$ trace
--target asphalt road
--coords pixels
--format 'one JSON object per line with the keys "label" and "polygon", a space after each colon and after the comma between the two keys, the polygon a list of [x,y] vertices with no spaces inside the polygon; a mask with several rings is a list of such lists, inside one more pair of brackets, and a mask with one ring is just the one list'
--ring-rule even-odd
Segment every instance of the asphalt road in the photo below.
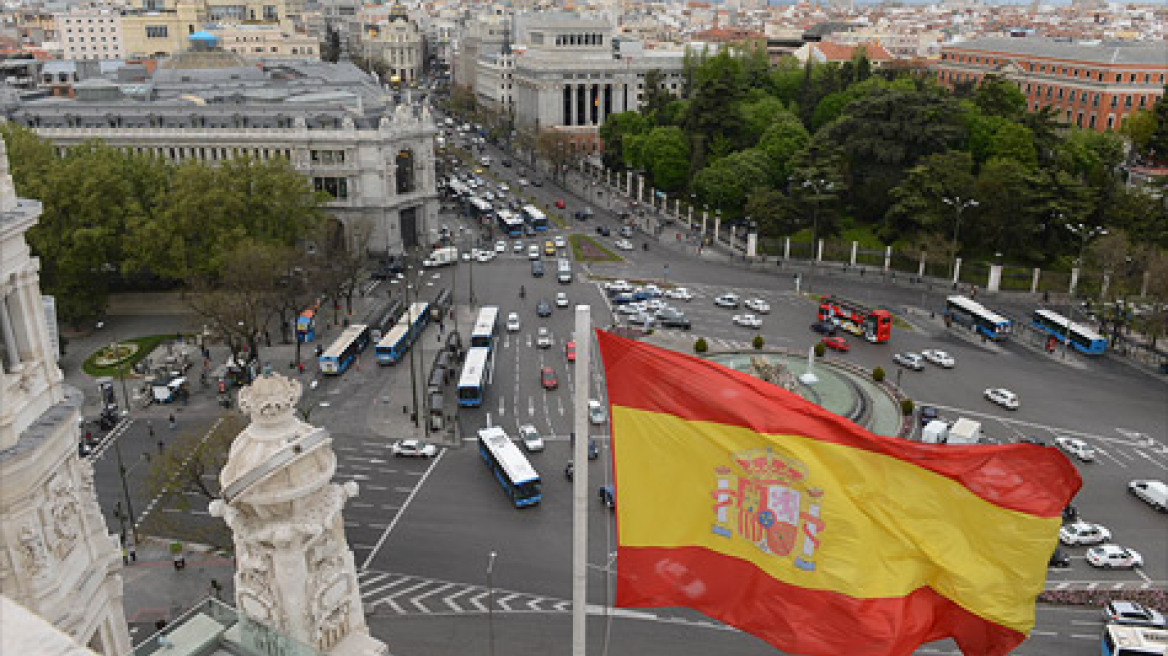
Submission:
{"label": "asphalt road", "polygon": [[[772,308],[759,332],[769,345],[808,349],[817,339],[806,327],[814,320],[814,302],[797,292],[791,270],[746,269],[721,258],[699,255],[669,230],[658,239],[639,234],[635,243],[649,242],[650,249],[629,252],[624,262],[584,266],[576,263],[577,281],[557,284],[554,273],[533,279],[527,257],[510,251],[485,264],[462,264],[428,272],[422,284],[423,295],[448,286],[458,304],[466,304],[472,277],[477,304],[501,307],[500,336],[484,406],[460,411],[458,420],[465,440],[488,423],[514,434],[520,424],[532,424],[546,437],[547,448],[528,457],[544,479],[544,502],[521,511],[512,507],[468,440],[430,460],[393,459],[387,447],[402,434],[411,377],[406,363],[380,368],[368,352],[360,368],[323,380],[305,396],[311,422],[329,428],[339,460],[338,480],[358,480],[362,494],[345,509],[346,531],[360,569],[362,590],[374,632],[398,654],[537,653],[568,648],[570,594],[571,487],[562,472],[568,459],[574,385],[585,384],[565,365],[563,342],[574,337],[572,310],[553,306],[552,316],[536,317],[536,303],[563,290],[573,304],[590,303],[595,326],[613,320],[599,286],[587,275],[668,280],[689,287],[697,297],[680,305],[695,324],[691,332],[670,331],[680,350],[699,335],[723,346],[745,346],[756,332],[730,323],[731,311],[714,307],[711,298],[726,290],[768,299]],[[840,357],[896,373],[890,357],[896,351],[941,347],[957,358],[952,371],[932,367],[900,376],[905,390],[918,404],[934,404],[952,419],[958,415],[982,421],[985,433],[996,440],[1081,436],[1101,454],[1095,463],[1079,463],[1085,487],[1075,502],[1086,519],[1108,525],[1118,542],[1143,552],[1146,564],[1142,571],[1095,571],[1082,558],[1084,547],[1071,548],[1072,568],[1049,573],[1049,587],[1165,587],[1168,580],[1168,520],[1126,493],[1126,482],[1134,478],[1163,478],[1168,469],[1168,407],[1163,382],[1110,361],[1052,357],[1020,343],[984,344],[958,329],[948,329],[929,310],[937,310],[946,290],[925,291],[884,284],[871,277],[803,272],[798,292],[834,292],[873,305],[885,305],[909,322],[910,329],[896,328],[892,344],[874,345],[853,338],[851,352]],[[593,605],[589,627],[593,654],[606,639],[612,653],[773,654],[773,649],[747,636],[684,609],[611,610],[610,568],[615,541],[612,514],[589,495],[589,600]],[[1095,610],[1042,607],[1032,636],[1018,654],[1097,654],[1100,622]],[[604,207],[611,200],[602,195],[598,204],[554,187],[546,175],[545,186],[525,191],[547,205],[565,198],[568,213],[589,204],[597,214],[568,228],[591,234],[600,222],[615,229],[617,220]],[[128,468],[154,446],[140,420],[128,428],[120,441]],[[98,459],[98,495],[107,511],[121,494],[113,457]],[[610,480],[606,425],[592,428],[602,456],[588,465],[590,490]],[[990,404],[982,398],[982,389],[1002,385],[1019,394],[1022,404],[1014,413]],[[437,326],[429,326],[413,356],[427,367],[439,343]],[[179,422],[210,424],[214,407],[183,409]],[[555,391],[540,388],[539,368],[554,366],[561,384]],[[496,165],[491,173],[513,185],[530,171]],[[604,399],[598,357],[589,376],[590,397]],[[549,349],[534,346],[534,336],[541,325],[551,329],[555,343]],[[507,334],[501,319],[514,310],[521,318],[521,330]],[[957,653],[953,643],[926,645],[919,654]],[[473,308],[457,314],[465,335]],[[442,217],[452,228],[471,224],[453,216]],[[139,477],[131,476],[132,495],[143,494]],[[486,568],[491,551],[498,553],[490,576]],[[373,294],[395,293],[387,282]],[[165,420],[154,420],[156,432],[165,431]]]}

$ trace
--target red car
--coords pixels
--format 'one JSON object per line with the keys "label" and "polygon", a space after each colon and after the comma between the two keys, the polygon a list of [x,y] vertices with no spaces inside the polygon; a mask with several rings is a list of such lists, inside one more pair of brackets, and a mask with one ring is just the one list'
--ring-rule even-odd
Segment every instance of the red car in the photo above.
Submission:
{"label": "red car", "polygon": [[553,390],[558,388],[558,381],[554,369],[550,367],[545,367],[541,369],[541,384],[545,390]]}
{"label": "red car", "polygon": [[568,362],[576,362],[576,343],[573,341],[568,341],[565,346],[565,351],[566,357]]}
{"label": "red car", "polygon": [[566,207],[565,201],[562,199],[557,199],[555,202],[555,207],[562,209]]}
{"label": "red car", "polygon": [[848,352],[850,349],[850,345],[843,337],[835,336],[824,336],[821,341],[826,347],[842,352]]}

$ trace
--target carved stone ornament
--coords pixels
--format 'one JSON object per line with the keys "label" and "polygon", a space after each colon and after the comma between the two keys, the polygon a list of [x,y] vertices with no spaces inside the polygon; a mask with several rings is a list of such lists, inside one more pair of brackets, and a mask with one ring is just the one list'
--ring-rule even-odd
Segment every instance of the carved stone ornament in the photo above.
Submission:
{"label": "carved stone ornament", "polygon": [[18,532],[19,550],[21,558],[21,566],[29,573],[35,577],[44,573],[47,566],[47,554],[43,539],[39,528],[32,523],[25,523]]}
{"label": "carved stone ornament", "polygon": [[52,520],[50,537],[53,543],[53,552],[58,560],[63,560],[76,543],[79,531],[80,506],[76,488],[71,480],[64,476],[58,475],[52,479],[49,485],[49,513]]}
{"label": "carved stone ornament", "polygon": [[270,427],[283,423],[293,415],[296,403],[302,394],[302,387],[299,381],[277,375],[266,375],[258,378],[250,385],[244,388],[239,395],[239,408],[245,413],[251,416],[252,422],[263,427]]}

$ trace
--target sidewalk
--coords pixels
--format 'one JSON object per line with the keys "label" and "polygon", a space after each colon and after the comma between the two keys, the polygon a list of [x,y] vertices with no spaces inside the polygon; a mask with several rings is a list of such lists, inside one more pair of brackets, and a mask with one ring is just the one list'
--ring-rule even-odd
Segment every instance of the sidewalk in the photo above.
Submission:
{"label": "sidewalk", "polygon": [[131,641],[137,644],[156,631],[156,623],[160,620],[170,622],[195,604],[213,594],[212,579],[222,587],[219,596],[226,604],[234,605],[234,559],[212,552],[200,545],[184,544],[185,567],[180,570],[175,569],[169,541],[144,537],[143,543],[137,547],[136,559],[125,565],[121,573],[124,583],[123,607],[131,632]]}

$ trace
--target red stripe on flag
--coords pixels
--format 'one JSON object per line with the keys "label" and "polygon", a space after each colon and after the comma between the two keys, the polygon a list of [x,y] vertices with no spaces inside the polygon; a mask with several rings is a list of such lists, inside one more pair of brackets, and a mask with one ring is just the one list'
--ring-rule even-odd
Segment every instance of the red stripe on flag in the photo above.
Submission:
{"label": "red stripe on flag", "polygon": [[853,656],[896,656],[912,654],[922,643],[953,637],[964,654],[995,656],[1007,654],[1027,637],[1021,633],[979,617],[925,586],[901,598],[858,599],[836,592],[807,589],[776,580],[750,562],[698,547],[668,548],[644,547],[619,547],[618,554],[616,605],[622,607],[686,606],[752,634],[786,652],[802,654],[829,654]]}
{"label": "red stripe on flag", "polygon": [[710,361],[638,342],[597,329],[610,405],[670,414],[684,419],[745,427],[758,433],[797,435],[865,450],[903,460],[958,482],[980,497],[1002,507],[1042,517],[1057,517],[1083,483],[1073,464],[1056,449],[1030,444],[982,445],[932,445],[876,435],[857,425],[779,387]]}

